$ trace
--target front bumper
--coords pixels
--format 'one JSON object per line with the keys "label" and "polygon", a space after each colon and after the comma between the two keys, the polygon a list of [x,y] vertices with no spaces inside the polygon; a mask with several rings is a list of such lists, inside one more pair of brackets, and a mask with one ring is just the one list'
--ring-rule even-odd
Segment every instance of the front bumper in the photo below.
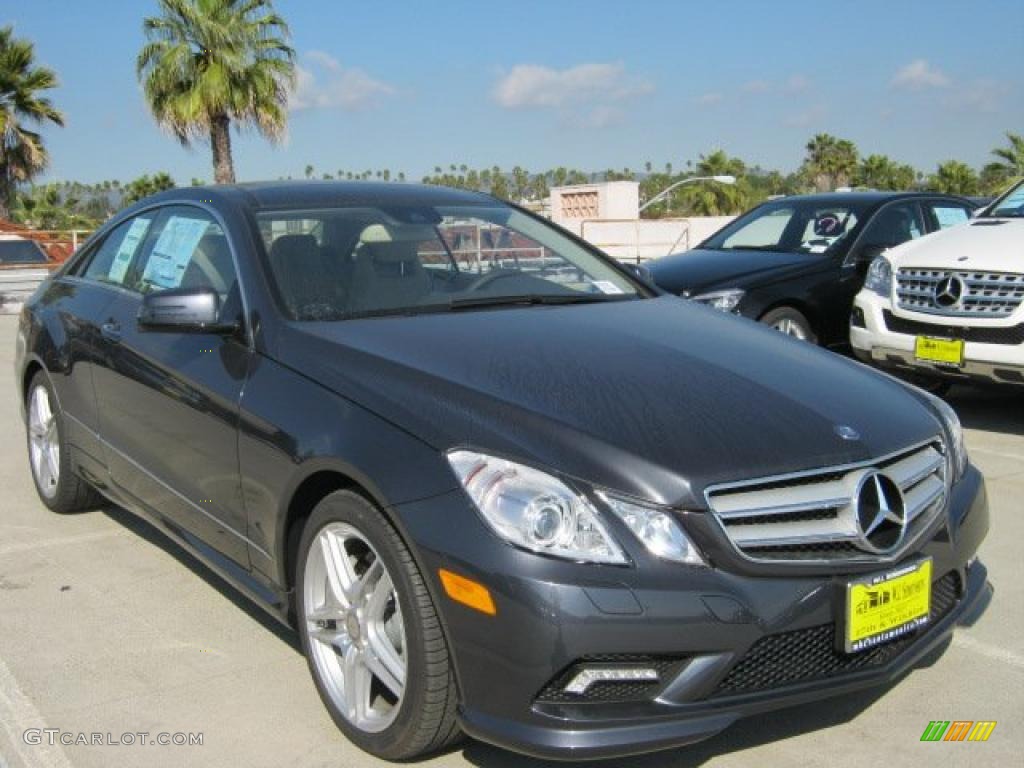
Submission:
{"label": "front bumper", "polygon": [[[915,554],[932,556],[935,581],[958,584],[939,615],[915,634],[892,642],[881,654],[843,658],[832,647],[832,632],[842,612],[838,589],[850,574],[749,576],[718,569],[689,569],[678,565],[645,563],[643,568],[581,566],[531,555],[503,544],[485,529],[460,491],[395,509],[413,542],[441,614],[453,658],[461,697],[460,723],[469,736],[540,758],[579,759],[624,756],[693,743],[718,733],[740,717],[895,681],[949,636],[956,624],[983,611],[991,591],[984,566],[973,558],[989,526],[984,480],[973,466],[952,490],[948,523]],[[580,661],[641,658],[663,660],[666,677],[635,699],[611,701],[542,695]],[[486,616],[445,598],[435,576],[442,566],[487,584],[497,604],[497,616]],[[779,654],[804,655],[812,640],[820,660],[796,660],[797,674],[761,674],[757,668],[765,643],[775,644]]]}
{"label": "front bumper", "polygon": [[[907,333],[891,331],[885,319],[885,312],[893,313],[892,301],[864,289],[855,299],[854,311],[862,325],[850,324],[850,342],[857,359],[884,369],[908,371],[951,380],[976,380],[1007,384],[1024,385],[1024,343],[986,343],[971,340],[973,335],[996,330],[1012,331],[1020,321],[1016,319],[1009,328],[1005,322],[994,326],[991,320],[976,324],[973,319],[916,314],[911,318],[897,317],[897,322],[920,329],[920,333]],[[918,360],[915,355],[915,340],[917,335],[928,335],[947,338],[965,338],[964,365],[960,368],[938,365]],[[949,333],[951,329],[960,331],[958,337]]]}

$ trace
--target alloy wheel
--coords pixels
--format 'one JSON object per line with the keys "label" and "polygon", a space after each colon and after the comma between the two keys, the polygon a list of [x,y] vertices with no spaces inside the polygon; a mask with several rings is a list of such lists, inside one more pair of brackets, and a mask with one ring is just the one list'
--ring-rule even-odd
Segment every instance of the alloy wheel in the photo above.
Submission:
{"label": "alloy wheel", "polygon": [[772,327],[783,334],[788,335],[801,340],[807,340],[808,336],[806,331],[799,322],[787,317],[784,317],[777,320]]}
{"label": "alloy wheel", "polygon": [[322,528],[311,543],[305,567],[303,592],[304,626],[312,659],[326,691],[337,708],[351,725],[365,732],[378,733],[393,723],[398,713],[406,687],[407,663],[405,627],[394,583],[386,566],[363,534],[351,524],[335,522]]}
{"label": "alloy wheel", "polygon": [[48,391],[43,385],[37,385],[33,390],[30,398],[28,412],[29,446],[31,468],[38,487],[45,498],[52,498],[56,495],[60,476],[60,454],[57,421],[53,412]]}

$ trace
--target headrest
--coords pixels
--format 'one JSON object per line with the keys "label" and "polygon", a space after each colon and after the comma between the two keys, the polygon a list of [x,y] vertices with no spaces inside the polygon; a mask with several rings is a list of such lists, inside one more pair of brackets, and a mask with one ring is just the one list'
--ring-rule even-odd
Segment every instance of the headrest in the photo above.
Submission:
{"label": "headrest", "polygon": [[387,243],[415,243],[437,239],[437,234],[433,227],[426,225],[392,225],[376,223],[368,226],[363,230],[360,236],[360,243],[372,245]]}
{"label": "headrest", "polygon": [[272,261],[276,262],[283,261],[287,262],[304,260],[313,257],[319,257],[319,246],[314,236],[306,234],[291,234],[277,237],[273,242],[269,254]]}

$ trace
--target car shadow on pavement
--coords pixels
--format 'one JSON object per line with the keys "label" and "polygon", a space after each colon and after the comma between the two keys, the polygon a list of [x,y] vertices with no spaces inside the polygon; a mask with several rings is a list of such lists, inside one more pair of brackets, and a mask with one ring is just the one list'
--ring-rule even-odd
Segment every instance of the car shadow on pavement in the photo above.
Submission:
{"label": "car shadow on pavement", "polygon": [[298,653],[302,653],[300,644],[297,634],[281,624],[265,612],[228,582],[149,522],[117,506],[110,505],[102,509],[103,513],[141,538],[169,554],[219,592],[242,611]]}
{"label": "car shadow on pavement", "polygon": [[945,398],[956,411],[964,427],[1013,435],[1024,436],[1024,389],[1007,387],[955,386]]}
{"label": "car shadow on pavement", "polygon": [[[623,759],[581,762],[573,765],[584,768],[698,768],[721,756],[816,731],[821,731],[851,721],[900,683],[902,678],[891,684],[742,719],[714,737],[692,745]],[[538,768],[548,762],[506,751],[477,741],[469,740],[456,748],[468,762],[481,768]],[[930,668],[945,652],[951,643],[951,637],[924,657],[913,669]]]}

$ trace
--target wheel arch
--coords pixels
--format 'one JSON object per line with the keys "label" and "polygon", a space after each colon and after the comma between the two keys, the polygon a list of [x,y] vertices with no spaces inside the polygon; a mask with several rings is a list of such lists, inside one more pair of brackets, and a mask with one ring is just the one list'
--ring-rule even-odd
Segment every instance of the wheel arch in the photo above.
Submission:
{"label": "wheel arch", "polygon": [[821,319],[819,315],[809,303],[799,299],[791,297],[787,297],[777,299],[762,308],[757,317],[758,322],[762,322],[764,317],[770,312],[777,309],[786,308],[790,308],[799,311],[807,320],[816,339],[821,340],[822,336]]}
{"label": "wheel arch", "polygon": [[350,470],[333,465],[319,466],[304,475],[290,495],[284,512],[282,529],[278,540],[281,583],[289,597],[286,617],[290,626],[297,627],[296,595],[295,590],[299,545],[306,522],[317,504],[333,492],[348,490],[361,496],[374,505],[394,528],[408,550],[422,577],[425,586],[432,600],[449,652],[456,689],[461,697],[458,666],[447,618],[443,609],[443,597],[438,591],[435,578],[429,572],[395,510],[374,493]]}

